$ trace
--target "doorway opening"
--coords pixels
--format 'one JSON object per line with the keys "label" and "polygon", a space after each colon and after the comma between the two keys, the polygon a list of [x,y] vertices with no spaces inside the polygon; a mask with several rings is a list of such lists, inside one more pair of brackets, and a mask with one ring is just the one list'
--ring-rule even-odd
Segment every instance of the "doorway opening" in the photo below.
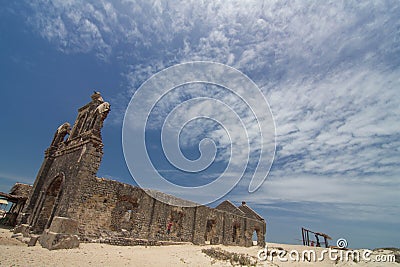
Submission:
{"label": "doorway opening", "polygon": [[240,231],[240,223],[236,222],[233,225],[232,238],[232,242],[237,243],[239,243]]}
{"label": "doorway opening", "polygon": [[216,232],[216,220],[214,219],[208,219],[206,225],[206,230],[204,238],[205,238],[206,243],[213,244],[214,239]]}
{"label": "doorway opening", "polygon": [[49,228],[54,217],[59,202],[59,198],[61,194],[63,181],[63,177],[60,175],[54,179],[48,187],[44,194],[42,195],[41,202],[39,210],[40,211],[37,217],[36,222],[33,228],[36,233],[42,233],[45,229]]}

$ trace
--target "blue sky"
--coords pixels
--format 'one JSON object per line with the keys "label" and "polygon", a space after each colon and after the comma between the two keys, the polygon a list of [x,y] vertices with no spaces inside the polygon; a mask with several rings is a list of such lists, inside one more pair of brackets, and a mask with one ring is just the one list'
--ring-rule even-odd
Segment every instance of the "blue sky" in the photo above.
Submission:
{"label": "blue sky", "polygon": [[[104,157],[98,176],[134,184],[126,165],[121,145],[122,123],[129,100],[140,85],[157,72],[179,63],[200,60],[213,61],[229,65],[243,72],[259,86],[270,105],[276,127],[276,153],[270,174],[259,190],[251,194],[247,193],[248,180],[241,181],[226,197],[236,203],[245,200],[267,219],[267,241],[294,243],[301,237],[301,226],[330,234],[334,239],[345,237],[351,247],[399,246],[400,167],[400,96],[400,4],[396,1],[173,1],[65,1],[3,1],[0,11],[0,93],[2,104],[0,142],[0,191],[8,191],[15,181],[32,183],[43,159],[43,153],[49,144],[57,127],[65,121],[74,122],[77,108],[87,103],[93,90],[98,90],[111,105],[111,111],[103,127]],[[193,124],[182,136],[183,153],[193,160],[198,156],[197,144],[202,136],[214,137],[219,128],[209,121],[204,120]],[[165,115],[161,110],[153,114],[147,146],[154,149],[153,157],[156,167],[170,179],[184,182],[186,176],[176,174],[159,153],[159,134],[156,122]],[[226,150],[220,148],[216,164],[208,170],[207,177],[217,174],[226,164]],[[174,103],[190,97],[198,89],[194,87],[181,94],[171,95],[165,100]],[[203,183],[204,176],[192,179],[193,184]],[[212,89],[203,91],[216,96]]]}

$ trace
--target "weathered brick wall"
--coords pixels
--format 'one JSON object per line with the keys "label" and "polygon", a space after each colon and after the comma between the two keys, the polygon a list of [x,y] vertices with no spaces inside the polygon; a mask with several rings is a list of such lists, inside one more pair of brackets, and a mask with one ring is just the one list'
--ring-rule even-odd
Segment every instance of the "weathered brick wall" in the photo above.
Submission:
{"label": "weathered brick wall", "polygon": [[12,195],[24,197],[28,197],[32,189],[32,186],[27,184],[20,183],[16,183],[12,188],[10,191],[11,196]]}
{"label": "weathered brick wall", "polygon": [[265,246],[266,225],[266,222],[253,219],[247,218],[246,226],[246,230],[245,234],[247,238],[246,237],[246,241],[245,246],[251,246],[251,243],[249,243],[252,237],[254,232],[256,232],[258,244],[260,246]]}
{"label": "weathered brick wall", "polygon": [[20,219],[20,223],[28,223],[34,232],[41,233],[44,229],[49,227],[54,216],[71,217],[69,213],[69,207],[76,202],[79,197],[81,185],[86,179],[94,178],[99,167],[103,153],[100,130],[103,122],[109,111],[109,104],[104,101],[99,93],[92,94],[92,101],[80,108],[73,130],[74,136],[67,136],[70,132],[70,126],[67,122],[57,128],[53,140],[45,153],[45,159],[39,171],[32,190],[28,199],[22,215]]}
{"label": "weathered brick wall", "polygon": [[225,200],[216,207],[216,209],[224,211],[235,214],[240,216],[244,216],[245,215],[244,212],[243,212],[231,202],[229,200]]}
{"label": "weathered brick wall", "polygon": [[141,189],[115,181],[92,177],[87,179],[78,190],[80,195],[69,208],[69,215],[79,221],[79,231],[82,236],[86,236],[92,238],[97,238],[101,236],[109,236],[119,232],[119,233],[138,238],[143,238],[143,234],[146,230],[142,225],[148,224],[150,219],[149,211],[145,209],[139,210],[140,206],[148,206],[151,200]]}
{"label": "weathered brick wall", "polygon": [[224,244],[231,245],[242,245],[243,240],[242,235],[243,237],[244,219],[244,218],[240,216],[236,216],[236,215],[232,213],[224,212]]}
{"label": "weathered brick wall", "polygon": [[[80,190],[81,196],[75,204],[75,208],[71,207],[69,213],[74,215],[79,222],[79,231],[82,239],[91,240],[102,238],[108,240],[124,238],[132,238],[154,240],[168,240],[178,242],[192,242],[196,244],[203,244],[207,242],[211,244],[221,244],[247,246],[252,246],[252,234],[256,228],[259,232],[260,238],[264,238],[263,222],[232,213],[204,206],[192,207],[176,207],[157,200],[148,195],[141,188],[106,179],[96,178],[90,182],[85,182]],[[169,235],[167,231],[167,226],[170,221],[172,225]]]}
{"label": "weathered brick wall", "polygon": [[[35,199],[32,201],[33,207],[31,211],[32,215],[29,222],[33,226],[33,230],[39,232],[43,231],[46,226],[50,216],[59,216],[68,217],[68,207],[77,197],[79,187],[82,180],[79,179],[83,170],[85,169],[84,162],[80,161],[80,158],[86,146],[78,146],[74,148],[69,148],[59,152],[59,154],[52,160],[52,164],[46,171],[45,175],[40,178],[43,180],[39,189],[35,187]],[[52,193],[48,191],[53,186],[57,179],[61,179],[61,181],[57,188],[52,189],[58,190]],[[73,162],[74,164],[69,164]]]}

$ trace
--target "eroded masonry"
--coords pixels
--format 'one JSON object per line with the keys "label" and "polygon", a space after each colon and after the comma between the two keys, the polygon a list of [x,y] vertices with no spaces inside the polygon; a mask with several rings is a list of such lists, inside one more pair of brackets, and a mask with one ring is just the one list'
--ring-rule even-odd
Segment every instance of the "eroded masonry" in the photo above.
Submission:
{"label": "eroded masonry", "polygon": [[164,203],[148,195],[145,189],[111,180],[95,177],[103,155],[103,145],[101,135],[101,129],[110,109],[110,105],[96,92],[91,96],[92,100],[78,110],[78,115],[72,129],[68,123],[61,125],[56,132],[50,146],[45,152],[45,157],[29,196],[22,211],[18,216],[16,231],[31,239],[32,244],[37,239],[45,247],[50,249],[76,247],[81,241],[107,242],[113,244],[127,245],[142,244],[162,244],[162,242],[191,242],[195,244],[218,244],[252,246],[255,235],[258,245],[264,246],[266,227],[265,220],[244,203],[237,207],[229,201],[225,201],[215,208],[200,205],[193,207],[167,205],[168,199],[177,198],[163,193]]}

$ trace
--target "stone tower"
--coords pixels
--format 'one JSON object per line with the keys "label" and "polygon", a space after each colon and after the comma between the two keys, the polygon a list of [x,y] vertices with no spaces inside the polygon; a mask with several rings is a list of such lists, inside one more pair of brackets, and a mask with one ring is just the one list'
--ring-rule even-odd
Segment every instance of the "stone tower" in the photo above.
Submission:
{"label": "stone tower", "polygon": [[101,135],[101,129],[110,109],[110,104],[104,101],[99,92],[94,92],[91,102],[85,105],[78,110],[78,115],[71,131],[70,123],[63,123],[57,130],[49,147],[45,152],[45,158],[35,180],[31,193],[24,208],[22,215],[19,219],[19,224],[29,225],[29,231],[40,235],[44,230],[50,227],[54,217],[66,217],[71,219],[75,219],[74,206],[79,201],[80,195],[79,188],[82,188],[84,184],[95,178],[103,155],[103,145]]}

